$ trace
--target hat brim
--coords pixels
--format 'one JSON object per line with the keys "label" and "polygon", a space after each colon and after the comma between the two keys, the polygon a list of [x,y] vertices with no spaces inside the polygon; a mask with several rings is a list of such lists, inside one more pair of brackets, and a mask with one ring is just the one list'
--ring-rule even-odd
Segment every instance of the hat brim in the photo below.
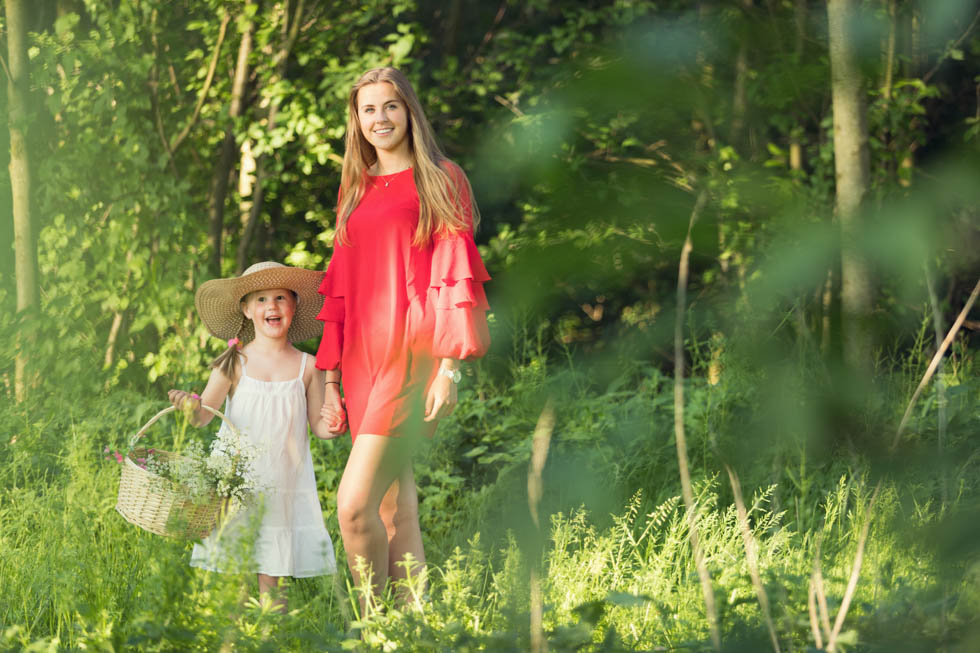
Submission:
{"label": "hat brim", "polygon": [[302,342],[322,334],[322,323],[315,319],[321,309],[324,298],[318,291],[324,272],[285,266],[277,266],[260,270],[240,277],[210,280],[201,285],[195,296],[195,305],[202,320],[212,335],[225,340],[237,337],[244,344],[255,338],[254,326],[251,320],[246,319],[241,308],[241,301],[251,292],[273,288],[283,288],[295,292],[297,297],[296,310],[287,335],[290,342]]}

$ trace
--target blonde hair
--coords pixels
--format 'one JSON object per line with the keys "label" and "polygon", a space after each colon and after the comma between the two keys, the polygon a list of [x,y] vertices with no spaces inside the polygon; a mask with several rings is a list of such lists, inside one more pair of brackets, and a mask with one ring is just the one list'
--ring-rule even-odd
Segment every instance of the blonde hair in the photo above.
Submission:
{"label": "blonde hair", "polygon": [[419,197],[419,220],[412,244],[419,247],[428,244],[434,234],[461,231],[469,227],[464,217],[465,205],[469,205],[472,215],[472,229],[476,229],[479,222],[479,213],[471,187],[463,172],[443,154],[411,84],[403,73],[391,66],[369,70],[363,74],[353,86],[349,95],[345,150],[337,212],[337,241],[345,245],[350,245],[346,228],[348,219],[363,197],[366,183],[365,173],[377,160],[376,150],[365,138],[360,128],[357,103],[357,97],[361,87],[384,81],[391,84],[407,108],[409,125],[408,136],[415,184]]}
{"label": "blonde hair", "polygon": [[240,351],[239,347],[245,328],[244,320],[233,342],[229,340],[228,348],[216,357],[209,365],[210,369],[217,369],[233,384],[229,392],[229,396],[233,395],[235,379],[238,375],[240,364],[239,356],[246,358],[244,354]]}

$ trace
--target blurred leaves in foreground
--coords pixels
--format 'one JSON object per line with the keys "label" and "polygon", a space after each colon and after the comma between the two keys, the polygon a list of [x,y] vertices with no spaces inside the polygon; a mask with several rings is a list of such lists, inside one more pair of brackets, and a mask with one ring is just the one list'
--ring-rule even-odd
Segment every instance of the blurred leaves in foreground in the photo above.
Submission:
{"label": "blurred leaves in foreground", "polygon": [[[552,650],[706,650],[710,643],[680,499],[673,436],[672,369],[678,257],[698,191],[710,198],[695,229],[683,336],[688,370],[684,419],[696,492],[696,514],[726,650],[762,650],[770,647],[724,468],[738,471],[778,639],[785,651],[816,647],[808,606],[813,568],[819,562],[831,616],[842,600],[862,528],[871,521],[863,568],[838,645],[845,650],[974,650],[980,640],[977,426],[980,410],[974,310],[915,409],[896,453],[887,451],[904,410],[936,347],[980,275],[980,202],[976,91],[980,41],[971,2],[861,2],[855,37],[865,81],[871,184],[856,231],[843,243],[833,210],[835,182],[825,2],[372,2],[77,2],[33,6],[30,56],[41,307],[16,315],[12,258],[1,256],[0,423],[0,649],[350,650],[363,640],[374,649],[524,650],[529,647],[530,568],[540,569],[545,635]],[[321,269],[329,260],[347,86],[363,69],[391,62],[409,72],[448,153],[470,173],[485,218],[478,239],[491,273],[493,351],[468,367],[459,407],[415,465],[429,565],[429,598],[414,611],[393,606],[355,620],[346,575],[291,584],[292,614],[279,619],[257,602],[241,601],[240,579],[199,573],[186,567],[187,545],[144,535],[114,515],[115,467],[100,461],[105,444],[121,444],[162,402],[164,389],[202,384],[206,361],[219,350],[194,317],[193,288],[213,274],[207,217],[220,144],[230,128],[236,150],[223,220],[221,274],[233,274],[239,254]],[[841,361],[840,256],[845,243],[873,270],[871,368],[861,371]],[[557,415],[543,476],[542,533],[534,528],[526,499],[531,434],[549,396]],[[317,476],[333,539],[341,543],[333,510],[347,445],[337,441],[314,448]],[[228,115],[235,56],[249,23],[254,39],[242,114]],[[13,403],[16,358],[25,358],[33,385],[25,403]],[[256,236],[243,237],[256,204]],[[870,514],[865,508],[879,480],[882,488]],[[9,206],[10,186],[2,178],[0,201]]]}

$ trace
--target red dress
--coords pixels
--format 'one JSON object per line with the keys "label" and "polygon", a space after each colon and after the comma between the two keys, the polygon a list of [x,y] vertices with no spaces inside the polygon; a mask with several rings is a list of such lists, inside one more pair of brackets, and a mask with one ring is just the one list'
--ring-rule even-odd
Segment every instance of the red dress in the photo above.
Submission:
{"label": "red dress", "polygon": [[[422,433],[431,437],[437,424],[423,422],[425,394],[436,374],[440,358],[468,359],[482,356],[488,349],[487,304],[483,283],[490,280],[474,242],[472,228],[450,235],[436,236],[422,249],[411,245],[419,217],[419,200],[411,168],[384,179],[368,175],[365,193],[347,222],[348,246],[337,243],[319,291],[326,298],[318,318],[325,324],[316,359],[318,369],[341,369],[348,420],[353,440],[362,432],[386,436]],[[457,185],[463,181],[463,171],[451,163],[446,170]],[[467,224],[473,225],[470,206],[467,200],[462,206]]]}

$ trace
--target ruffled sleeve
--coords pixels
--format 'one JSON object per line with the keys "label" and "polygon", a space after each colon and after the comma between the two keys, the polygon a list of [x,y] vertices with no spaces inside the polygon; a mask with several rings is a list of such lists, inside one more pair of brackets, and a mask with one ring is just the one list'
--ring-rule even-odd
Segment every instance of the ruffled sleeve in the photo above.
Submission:
{"label": "ruffled sleeve", "polygon": [[324,297],[324,304],[316,318],[324,322],[323,334],[316,356],[316,367],[323,370],[339,369],[342,357],[345,314],[345,285],[343,281],[345,277],[345,265],[344,248],[336,245],[325,275],[318,290]]}
{"label": "ruffled sleeve", "polygon": [[433,247],[432,269],[428,294],[428,303],[435,308],[435,320],[433,336],[433,355],[437,358],[463,359],[481,357],[486,353],[490,342],[486,313],[489,309],[483,285],[490,280],[474,241],[472,231],[467,231],[436,238]]}

